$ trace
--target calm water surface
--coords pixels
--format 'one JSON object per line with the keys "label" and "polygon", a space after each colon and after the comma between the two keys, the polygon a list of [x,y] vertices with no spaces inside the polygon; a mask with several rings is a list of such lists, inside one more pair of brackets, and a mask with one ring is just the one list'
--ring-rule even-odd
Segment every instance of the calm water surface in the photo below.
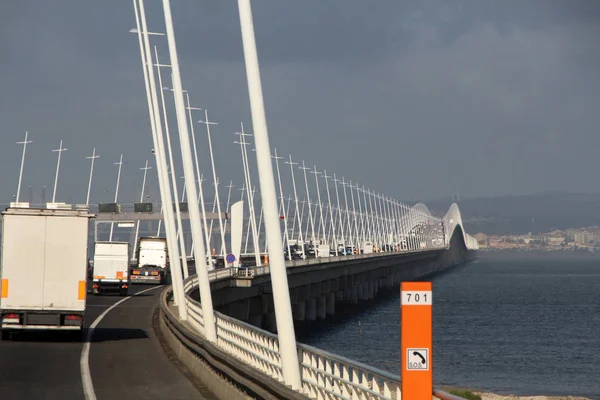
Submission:
{"label": "calm water surface", "polygon": [[[477,388],[502,394],[537,395],[577,395],[600,399],[600,259],[571,256],[545,256],[513,255],[482,255],[476,262],[460,267],[433,279],[433,325],[434,335],[433,358],[435,384]],[[340,323],[323,325],[314,330],[310,336],[299,338],[305,343],[399,374],[400,356],[399,348],[400,334],[399,296],[394,296]]]}

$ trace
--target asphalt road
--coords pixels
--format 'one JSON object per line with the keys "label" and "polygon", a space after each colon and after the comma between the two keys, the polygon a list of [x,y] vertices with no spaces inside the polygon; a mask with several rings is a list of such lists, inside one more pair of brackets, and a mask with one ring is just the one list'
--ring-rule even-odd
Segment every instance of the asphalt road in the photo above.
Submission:
{"label": "asphalt road", "polygon": [[[82,357],[86,339],[77,342],[63,332],[28,332],[15,335],[9,341],[0,341],[0,400],[42,400],[86,399],[85,391],[88,395],[93,394],[97,400],[140,399],[198,399],[211,398],[207,393],[186,378],[183,371],[174,364],[163,350],[155,334],[152,321],[162,288],[157,288],[129,298],[107,313],[94,330],[89,343],[89,357]],[[97,317],[123,298],[111,295],[93,296],[88,293],[84,338]],[[132,285],[130,296],[152,287],[144,285]],[[88,365],[91,384],[85,385],[85,364]]]}

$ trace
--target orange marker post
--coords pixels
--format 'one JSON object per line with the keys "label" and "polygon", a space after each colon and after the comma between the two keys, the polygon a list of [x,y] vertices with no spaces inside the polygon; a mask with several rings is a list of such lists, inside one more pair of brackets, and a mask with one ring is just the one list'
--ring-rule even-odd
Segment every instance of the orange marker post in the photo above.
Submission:
{"label": "orange marker post", "polygon": [[431,400],[433,391],[432,356],[432,282],[401,282],[401,389],[403,398],[411,400]]}

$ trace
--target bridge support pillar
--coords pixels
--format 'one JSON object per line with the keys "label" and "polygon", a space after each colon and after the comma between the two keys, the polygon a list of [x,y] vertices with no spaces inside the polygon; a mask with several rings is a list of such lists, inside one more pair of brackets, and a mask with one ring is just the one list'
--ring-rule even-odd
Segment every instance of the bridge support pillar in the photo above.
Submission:
{"label": "bridge support pillar", "polygon": [[359,292],[359,284],[356,284],[352,286],[350,290],[350,299],[351,303],[355,304],[358,302]]}
{"label": "bridge support pillar", "polygon": [[329,290],[329,292],[334,292],[339,290],[340,288],[340,280],[338,279],[334,279],[330,281]]}
{"label": "bridge support pillar", "polygon": [[324,294],[322,294],[317,300],[317,315],[318,319],[322,320],[326,319],[327,303],[327,299],[328,295]]}
{"label": "bridge support pillar", "polygon": [[297,301],[293,306],[293,314],[294,320],[299,321],[304,321],[306,318],[306,312],[307,302],[305,301]]}
{"label": "bridge support pillar", "polygon": [[306,305],[306,309],[305,316],[306,320],[311,321],[312,321],[316,320],[317,308],[317,299],[313,297],[312,297],[307,300]]}
{"label": "bridge support pillar", "polygon": [[368,300],[369,298],[369,283],[365,281],[364,281],[360,283],[359,288],[359,300]]}
{"label": "bridge support pillar", "polygon": [[335,314],[336,293],[341,293],[339,292],[332,292],[328,294],[327,295],[327,300],[326,311],[327,315],[332,316]]}
{"label": "bridge support pillar", "polygon": [[272,311],[274,311],[274,307],[273,296],[271,295],[263,295],[261,296],[262,306],[262,314],[266,314]]}
{"label": "bridge support pillar", "polygon": [[262,329],[263,311],[262,299],[257,297],[249,299],[249,315],[248,322],[252,325]]}
{"label": "bridge support pillar", "polygon": [[264,318],[267,330],[274,333],[277,333],[277,331],[276,316],[274,311],[270,311],[264,315]]}

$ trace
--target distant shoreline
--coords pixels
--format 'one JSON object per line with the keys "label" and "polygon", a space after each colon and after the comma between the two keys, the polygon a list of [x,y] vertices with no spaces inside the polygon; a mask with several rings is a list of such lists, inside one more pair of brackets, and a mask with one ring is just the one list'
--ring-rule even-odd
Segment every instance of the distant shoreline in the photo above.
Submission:
{"label": "distant shoreline", "polygon": [[556,251],[529,251],[507,250],[500,250],[496,251],[477,251],[477,258],[495,259],[510,258],[536,258],[553,259],[576,258],[600,259],[600,252],[596,253],[588,252],[578,252]]}

